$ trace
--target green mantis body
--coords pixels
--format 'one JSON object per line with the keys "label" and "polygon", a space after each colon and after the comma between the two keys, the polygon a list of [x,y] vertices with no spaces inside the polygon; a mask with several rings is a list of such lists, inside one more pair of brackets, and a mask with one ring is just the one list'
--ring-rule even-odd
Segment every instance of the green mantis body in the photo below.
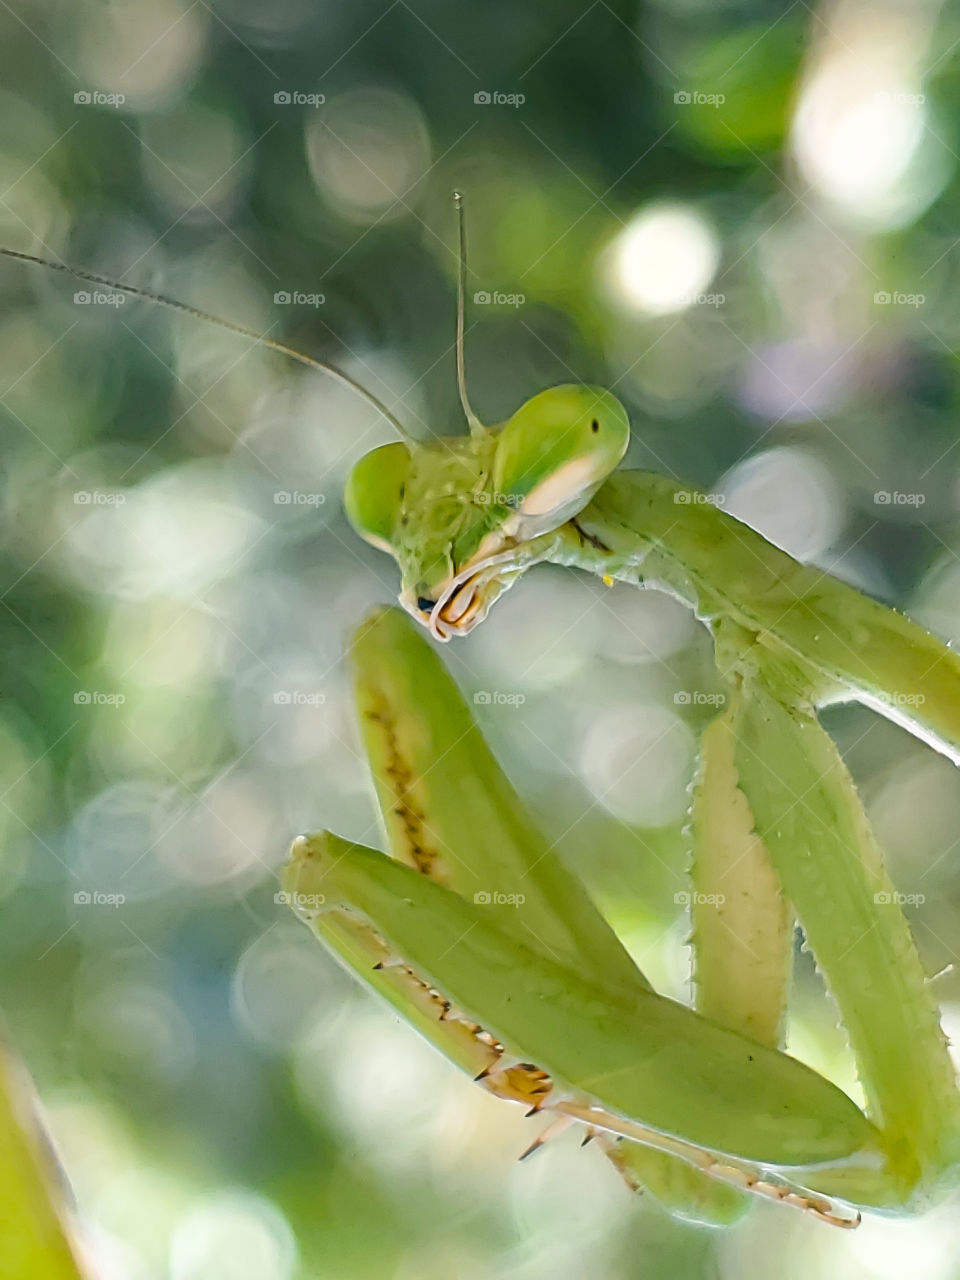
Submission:
{"label": "green mantis body", "polygon": [[[851,1038],[871,1112],[879,1121],[889,1165],[880,1179],[839,1170],[805,1183],[865,1205],[913,1203],[957,1161],[960,1115],[954,1078],[933,1004],[903,918],[887,880],[865,816],[839,755],[813,715],[815,704],[842,696],[862,698],[953,755],[960,744],[960,659],[917,626],[827,576],[800,565],[697,495],[658,476],[625,473],[612,476],[578,514],[528,540],[488,527],[481,543],[496,549],[457,561],[455,545],[445,541],[446,578],[430,579],[444,559],[433,546],[421,560],[403,548],[404,604],[410,608],[411,586],[433,603],[425,622],[442,639],[475,626],[497,595],[533,563],[554,561],[632,583],[651,581],[687,601],[715,633],[718,661],[730,685],[734,789],[750,808],[753,831],[763,839],[779,885],[796,913],[837,1002]],[[758,974],[761,1004],[783,986],[777,960],[784,948],[774,935],[768,973]],[[748,886],[751,916],[761,919],[777,906],[768,883]],[[447,464],[440,454],[425,461],[427,471]],[[421,461],[414,452],[408,464],[415,472]],[[396,532],[404,529],[401,499]]]}
{"label": "green mantis body", "polygon": [[[440,640],[467,633],[485,617],[493,601],[535,563],[555,562],[633,584],[659,586],[687,603],[713,631],[718,664],[729,687],[728,707],[706,737],[693,821],[699,849],[692,869],[698,891],[739,867],[740,927],[755,939],[750,965],[726,966],[716,912],[695,915],[699,1005],[716,1020],[770,1047],[777,1043],[783,1018],[791,913],[795,912],[837,1003],[850,1036],[882,1160],[870,1140],[794,1180],[804,1187],[875,1208],[915,1207],[948,1176],[960,1160],[960,1100],[936,1008],[859,799],[836,749],[816,719],[815,707],[844,697],[863,700],[957,760],[960,756],[960,658],[910,621],[821,572],[802,565],[689,489],[650,473],[613,472],[627,446],[624,412],[608,393],[591,387],[561,386],[536,396],[499,428],[482,428],[470,411],[460,383],[471,434],[422,446],[389,445],[363,459],[349,481],[345,505],[356,530],[395,556],[401,571],[401,604]],[[705,1095],[674,1078],[690,1107],[683,1124],[672,1128],[654,1115],[663,1095],[646,1079],[629,1105],[584,1057],[578,1081],[544,1032],[537,1064],[551,1076],[582,1087],[600,1106],[700,1147],[751,1159],[744,1150],[694,1137]],[[795,1158],[791,1126],[783,1121],[755,1163],[785,1170]],[[714,1089],[733,1082],[735,1061],[707,1048],[709,1020],[697,1021]],[[637,1034],[635,1071],[640,1079],[646,1044],[657,1041],[658,1007],[636,997],[645,1029]],[[609,1058],[612,1074],[623,1071],[614,1036],[585,1030],[571,1038]],[[388,898],[362,902],[364,917],[403,953],[411,948],[391,936]],[[436,990],[454,990],[447,962],[440,968],[419,956]],[[530,1011],[553,990],[546,979],[528,993]],[[361,907],[356,879],[339,900]],[[357,879],[378,877],[383,868],[366,862]],[[747,1130],[754,1115],[749,1104],[736,1112]],[[608,976],[611,1009],[617,996]]]}
{"label": "green mantis body", "polygon": [[[960,658],[907,619],[783,553],[698,494],[659,475],[617,471],[631,432],[623,406],[607,391],[576,384],[541,392],[497,428],[483,427],[465,400],[461,341],[457,361],[469,435],[381,446],[359,461],[347,483],[344,506],[356,531],[399,563],[402,607],[440,641],[468,633],[530,566],[552,561],[630,585],[661,587],[688,604],[711,630],[728,702],[704,734],[692,808],[696,1009],[657,996],[580,886],[544,841],[487,749],[439,659],[396,611],[379,614],[363,627],[352,645],[361,718],[392,857],[323,835],[297,841],[284,883],[294,905],[328,947],[455,1062],[498,1095],[588,1125],[633,1185],[650,1187],[676,1212],[719,1223],[737,1218],[749,1189],[807,1209],[840,1226],[856,1224],[858,1207],[894,1212],[921,1208],[960,1167],[960,1102],[937,1011],[859,799],[837,750],[816,719],[816,707],[845,697],[864,701],[955,759],[960,759]],[[866,1115],[837,1087],[781,1051],[796,917],[848,1028],[866,1101]],[[522,906],[475,898],[491,889],[525,898]]]}

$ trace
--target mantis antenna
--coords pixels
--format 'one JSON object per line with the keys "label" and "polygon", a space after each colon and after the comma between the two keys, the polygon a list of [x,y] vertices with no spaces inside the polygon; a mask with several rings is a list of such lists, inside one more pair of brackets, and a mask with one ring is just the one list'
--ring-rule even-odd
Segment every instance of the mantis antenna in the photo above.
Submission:
{"label": "mantis antenna", "polygon": [[333,378],[363,397],[384,417],[403,440],[411,444],[415,443],[391,411],[372,393],[340,369],[298,351],[264,334],[172,298],[143,288],[123,283],[63,263],[0,246],[0,255],[19,261],[42,266],[74,277],[78,279],[146,299],[162,306],[175,310],[242,336]]}
{"label": "mantis antenna", "polygon": [[457,213],[458,229],[458,269],[456,355],[458,388],[460,401],[469,426],[470,434],[475,437],[485,435],[486,428],[472,410],[467,393],[465,371],[464,346],[466,275],[466,244],[464,203],[462,193],[456,191],[452,194]]}

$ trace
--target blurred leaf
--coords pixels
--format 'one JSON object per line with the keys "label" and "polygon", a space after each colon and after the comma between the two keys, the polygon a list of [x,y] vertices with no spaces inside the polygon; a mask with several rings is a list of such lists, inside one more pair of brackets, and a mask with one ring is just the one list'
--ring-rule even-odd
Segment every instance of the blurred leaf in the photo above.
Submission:
{"label": "blurred leaf", "polygon": [[57,1184],[60,1172],[51,1149],[44,1149],[45,1138],[34,1110],[30,1087],[23,1069],[7,1050],[0,1049],[0,1275],[15,1280],[84,1280],[67,1235],[61,1204],[61,1189]]}

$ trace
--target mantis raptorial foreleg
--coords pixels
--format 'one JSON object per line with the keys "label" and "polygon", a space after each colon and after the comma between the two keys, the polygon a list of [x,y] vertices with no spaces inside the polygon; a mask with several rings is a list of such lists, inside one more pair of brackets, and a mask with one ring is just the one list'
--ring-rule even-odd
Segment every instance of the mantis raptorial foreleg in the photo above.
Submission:
{"label": "mantis raptorial foreleg", "polygon": [[[891,1205],[921,1195],[960,1159],[960,1102],[933,1000],[867,820],[840,755],[813,715],[813,704],[842,691],[868,702],[951,754],[960,740],[960,659],[915,624],[820,573],[796,564],[753,532],[704,503],[675,503],[678,488],[660,478],[628,475],[612,479],[573,525],[562,529],[560,543],[597,572],[649,575],[688,601],[717,630],[721,665],[730,667],[740,689],[734,706],[737,774],[786,895],[795,908],[847,1026],[871,1109],[882,1126],[900,1186],[847,1192],[867,1204],[886,1194]],[[718,548],[730,552],[723,571],[708,569]],[[635,513],[628,525],[624,495],[633,494]]]}
{"label": "mantis raptorial foreleg", "polygon": [[[364,733],[394,854],[407,868],[329,837],[298,843],[286,884],[292,901],[340,958],[369,979],[441,1049],[496,1093],[537,1109],[548,1108],[636,1141],[607,1147],[630,1181],[650,1186],[675,1210],[710,1221],[731,1221],[742,1209],[741,1185],[849,1223],[830,1203],[802,1189],[820,1177],[810,1164],[861,1168],[867,1178],[884,1163],[872,1132],[846,1097],[791,1059],[731,1033],[655,995],[578,884],[543,841],[493,759],[456,688],[433,653],[398,612],[385,610],[362,626],[350,648]],[[720,750],[707,750],[699,816],[746,804],[736,787],[727,739]],[[813,1114],[852,1128],[830,1155],[809,1149]],[[759,1122],[766,1158],[758,1161],[748,1132]],[[757,857],[755,837],[737,852]],[[404,918],[413,906],[421,908],[414,928]],[[731,1109],[734,1095],[746,1103],[746,1115]],[[483,943],[483,955],[470,953],[469,939]],[[764,1118],[763,1096],[778,1098]],[[723,1131],[709,1127],[725,1116]],[[551,1017],[537,1029],[545,1008]]]}
{"label": "mantis raptorial foreleg", "polygon": [[692,809],[693,857],[690,894],[696,1007],[702,1014],[774,1048],[781,1045],[793,956],[793,916],[740,784],[736,761],[740,692],[732,683],[728,685],[727,704],[706,728],[701,739],[701,756]]}
{"label": "mantis raptorial foreleg", "polygon": [[[392,855],[470,900],[487,898],[483,912],[510,933],[554,959],[560,959],[605,987],[647,990],[650,986],[583,889],[544,838],[490,752],[462,696],[441,662],[402,612],[395,609],[375,612],[359,627],[350,648],[359,718]],[[650,1190],[674,1211],[703,1221],[730,1222],[747,1206],[744,1197],[684,1161],[655,1150],[599,1134],[601,1144],[630,1183]]]}
{"label": "mantis raptorial foreleg", "polygon": [[[296,842],[285,885],[301,904],[324,897],[323,905],[300,911],[311,922],[330,909],[354,915],[381,936],[388,951],[504,1047],[513,1063],[534,1065],[549,1078],[549,1104],[608,1127],[643,1134],[646,1142],[663,1133],[670,1148],[710,1154],[709,1167],[744,1171],[744,1164],[770,1168],[800,1187],[830,1166],[876,1168],[883,1164],[874,1130],[846,1095],[795,1060],[729,1031],[652,992],[607,992],[501,931],[473,904],[392,859],[327,835]],[[829,1203],[807,1196],[808,1206],[831,1215]],[[806,1197],[783,1186],[783,1196]]]}
{"label": "mantis raptorial foreleg", "polygon": [[399,609],[374,612],[358,629],[349,650],[361,727],[392,855],[470,900],[478,899],[490,917],[521,935],[525,942],[560,962],[576,965],[608,986],[650,987],[581,885],[546,842],[490,751],[458,689],[439,658]]}
{"label": "mantis raptorial foreleg", "polygon": [[[794,905],[810,946],[838,1005],[853,1048],[871,1116],[880,1128],[900,1187],[891,1189],[890,1202],[929,1192],[960,1159],[960,1101],[938,1014],[898,901],[854,785],[836,747],[807,705],[786,705],[771,691],[767,680],[776,673],[745,674],[737,730],[736,761],[740,779],[786,895]],[[842,1191],[843,1176],[832,1184],[839,1193],[859,1198],[854,1184]]]}

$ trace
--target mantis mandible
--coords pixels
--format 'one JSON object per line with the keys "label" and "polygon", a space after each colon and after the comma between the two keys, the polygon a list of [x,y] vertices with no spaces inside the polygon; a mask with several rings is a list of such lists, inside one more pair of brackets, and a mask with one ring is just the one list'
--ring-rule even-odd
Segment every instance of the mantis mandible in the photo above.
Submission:
{"label": "mantis mandible", "polygon": [[[253,338],[346,382],[378,406],[401,438],[362,457],[348,479],[343,501],[359,536],[393,555],[401,571],[400,605],[439,641],[466,634],[482,621],[498,596],[538,562],[563,563],[617,582],[663,588],[689,605],[711,631],[728,700],[704,734],[692,809],[696,1010],[656,995],[580,887],[545,844],[490,755],[438,659],[393,612],[375,617],[353,644],[361,714],[393,858],[324,835],[296,841],[285,884],[294,905],[328,946],[451,1058],[498,1095],[587,1126],[634,1184],[651,1187],[675,1212],[715,1222],[733,1221],[752,1192],[795,1205],[838,1225],[856,1225],[860,1208],[909,1212],[923,1206],[960,1166],[960,1099],[933,998],[852,780],[815,710],[834,700],[858,698],[960,763],[960,658],[920,627],[827,575],[797,562],[695,492],[660,475],[618,471],[630,436],[628,415],[612,393],[573,384],[541,392],[495,428],[481,424],[467,398],[463,348],[465,267],[463,204],[457,199],[460,237],[456,374],[469,434],[423,442],[411,440],[385,407],[340,371],[241,327],[154,294],[150,297]],[[796,916],[847,1027],[867,1104],[866,1115],[836,1086],[781,1051]],[[471,901],[476,884],[524,884],[523,912]],[[3,252],[132,292],[142,291],[14,251]],[[749,961],[730,952],[730,932],[750,939]]]}

